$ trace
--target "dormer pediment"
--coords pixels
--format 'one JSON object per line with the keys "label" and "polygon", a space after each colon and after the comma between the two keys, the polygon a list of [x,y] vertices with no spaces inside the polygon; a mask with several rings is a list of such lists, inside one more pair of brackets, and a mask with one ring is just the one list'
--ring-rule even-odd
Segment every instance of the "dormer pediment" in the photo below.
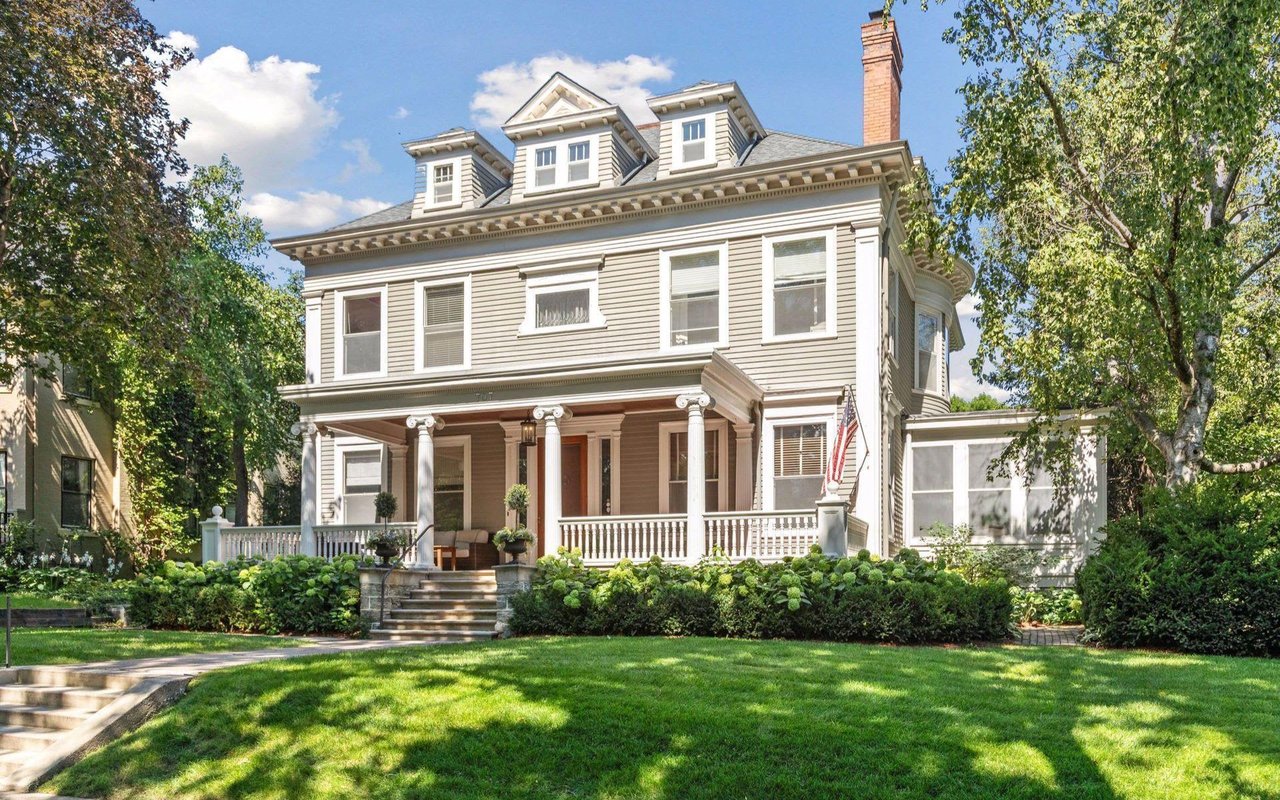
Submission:
{"label": "dormer pediment", "polygon": [[506,121],[504,127],[577,114],[583,112],[609,108],[612,104],[561,73],[557,72],[518,110]]}

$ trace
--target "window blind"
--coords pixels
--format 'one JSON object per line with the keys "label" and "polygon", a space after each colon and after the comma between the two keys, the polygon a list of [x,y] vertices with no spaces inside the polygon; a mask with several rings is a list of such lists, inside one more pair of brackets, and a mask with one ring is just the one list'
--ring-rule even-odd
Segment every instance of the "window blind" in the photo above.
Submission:
{"label": "window blind", "polygon": [[824,475],[826,466],[826,431],[824,425],[816,424],[780,426],[775,428],[774,451],[774,475],[780,477]]}
{"label": "window blind", "polygon": [[826,277],[826,237],[773,243],[774,253],[773,269],[775,285],[796,282],[823,281]]}
{"label": "window blind", "polygon": [[461,285],[429,287],[425,290],[424,303],[423,366],[428,368],[461,364],[464,360],[465,288]]}
{"label": "window blind", "polygon": [[711,293],[718,293],[720,284],[720,267],[718,251],[671,257],[671,292],[673,297]]}

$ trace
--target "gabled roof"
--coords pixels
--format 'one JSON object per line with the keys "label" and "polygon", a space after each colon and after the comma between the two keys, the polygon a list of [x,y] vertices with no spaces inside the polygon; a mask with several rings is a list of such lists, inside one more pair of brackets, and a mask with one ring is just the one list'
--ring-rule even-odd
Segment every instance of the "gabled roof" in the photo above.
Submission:
{"label": "gabled roof", "polygon": [[484,136],[473,130],[465,130],[461,128],[452,128],[435,136],[403,142],[402,146],[409,155],[416,157],[448,153],[458,150],[470,150],[485,162],[496,174],[509,181],[511,177],[513,167],[510,160],[493,146]]}
{"label": "gabled roof", "polygon": [[507,126],[544,119],[574,114],[582,111],[608,108],[613,104],[557,71],[503,125],[504,130]]}
{"label": "gabled roof", "polygon": [[726,104],[739,125],[749,138],[764,136],[765,129],[736,83],[732,81],[718,83],[707,81],[702,81],[672,93],[649,98],[647,102],[650,109],[659,117],[674,112],[716,104]]}

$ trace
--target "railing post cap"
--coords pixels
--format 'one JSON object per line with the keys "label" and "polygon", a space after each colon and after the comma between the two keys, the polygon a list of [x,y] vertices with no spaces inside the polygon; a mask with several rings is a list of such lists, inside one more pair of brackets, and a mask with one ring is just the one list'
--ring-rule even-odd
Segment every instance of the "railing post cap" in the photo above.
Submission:
{"label": "railing post cap", "polygon": [[218,519],[223,518],[224,509],[221,505],[214,505],[211,510],[213,518]]}

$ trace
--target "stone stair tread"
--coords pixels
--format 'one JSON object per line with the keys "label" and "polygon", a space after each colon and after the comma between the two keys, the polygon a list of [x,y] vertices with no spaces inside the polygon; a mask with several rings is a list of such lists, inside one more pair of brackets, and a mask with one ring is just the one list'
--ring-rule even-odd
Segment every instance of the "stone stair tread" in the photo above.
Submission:
{"label": "stone stair tread", "polygon": [[124,689],[106,688],[94,688],[49,684],[0,684],[0,704],[27,705],[40,705],[57,708],[83,707],[82,708],[101,707],[124,694]]}
{"label": "stone stair tread", "polygon": [[41,749],[55,743],[65,732],[64,730],[35,726],[0,724],[0,747],[10,750],[23,750],[28,751]]}
{"label": "stone stair tread", "polygon": [[10,714],[37,714],[64,719],[70,722],[77,723],[86,719],[95,713],[93,709],[52,707],[45,705],[39,705],[0,703],[0,718]]}

